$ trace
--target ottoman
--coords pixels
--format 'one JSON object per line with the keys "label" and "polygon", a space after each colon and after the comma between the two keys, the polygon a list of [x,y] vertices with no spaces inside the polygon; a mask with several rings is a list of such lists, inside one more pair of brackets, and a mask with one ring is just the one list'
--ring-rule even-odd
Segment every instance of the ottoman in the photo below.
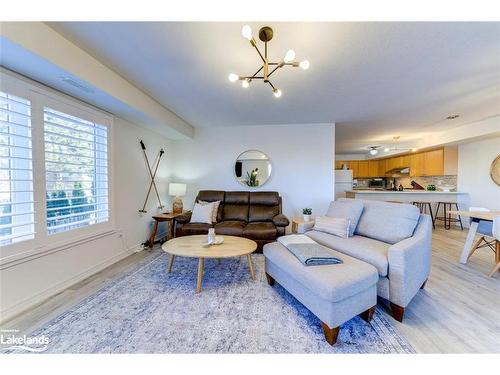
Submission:
{"label": "ottoman", "polygon": [[276,281],[315,315],[320,319],[327,343],[331,345],[335,344],[341,325],[358,314],[367,322],[371,320],[377,303],[377,290],[378,272],[374,266],[339,252],[332,250],[333,255],[342,260],[342,264],[311,266],[305,266],[289,251],[280,242],[274,242],[265,245],[262,250],[265,257],[265,267],[268,283],[272,286]]}

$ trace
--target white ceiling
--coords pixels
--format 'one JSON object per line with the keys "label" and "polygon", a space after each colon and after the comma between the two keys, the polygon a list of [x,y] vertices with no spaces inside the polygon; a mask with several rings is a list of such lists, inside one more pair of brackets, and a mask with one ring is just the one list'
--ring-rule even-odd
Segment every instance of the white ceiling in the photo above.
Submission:
{"label": "white ceiling", "polygon": [[[274,73],[272,82],[283,90],[281,99],[275,99],[269,87],[257,81],[247,90],[228,82],[227,73],[252,74],[259,66],[259,57],[239,32],[243,23],[206,23],[196,22],[180,23],[67,22],[48,24],[53,28],[196,127],[268,124],[319,123],[337,122],[336,153],[365,153],[368,145],[389,145],[394,135],[400,135],[403,145],[437,132],[499,114],[500,110],[500,23],[268,23],[274,30],[274,38],[269,44],[269,55],[274,60],[280,59],[288,49],[293,48],[299,60],[307,58],[311,63],[310,69],[305,71],[288,67]],[[445,117],[453,113],[461,114],[458,120],[444,121]],[[250,23],[255,35],[263,23]]]}

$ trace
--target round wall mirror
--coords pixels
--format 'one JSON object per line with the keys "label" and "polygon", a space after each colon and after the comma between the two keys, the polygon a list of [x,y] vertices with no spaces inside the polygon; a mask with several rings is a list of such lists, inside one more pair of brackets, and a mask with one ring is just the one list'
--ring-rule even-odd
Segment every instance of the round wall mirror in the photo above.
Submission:
{"label": "round wall mirror", "polygon": [[259,187],[265,184],[271,176],[272,170],[272,166],[269,157],[264,153],[258,150],[249,150],[240,154],[236,160],[234,168],[235,176],[239,183],[248,187]]}

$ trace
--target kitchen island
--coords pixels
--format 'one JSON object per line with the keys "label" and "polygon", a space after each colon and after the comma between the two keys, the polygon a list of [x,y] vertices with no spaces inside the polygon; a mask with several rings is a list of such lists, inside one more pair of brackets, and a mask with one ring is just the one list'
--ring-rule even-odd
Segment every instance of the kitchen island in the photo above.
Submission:
{"label": "kitchen island", "polygon": [[406,190],[402,191],[382,190],[353,190],[345,191],[346,198],[352,198],[370,200],[390,201],[407,203],[420,202],[431,202],[431,204],[439,202],[445,202],[458,203],[461,210],[462,209],[468,209],[469,199],[469,194],[462,192],[429,191],[425,190]]}

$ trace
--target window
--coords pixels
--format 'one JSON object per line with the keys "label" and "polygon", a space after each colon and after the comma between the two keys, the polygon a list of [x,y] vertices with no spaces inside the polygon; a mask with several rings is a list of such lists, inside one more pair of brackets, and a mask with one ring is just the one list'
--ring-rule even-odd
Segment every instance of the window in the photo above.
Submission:
{"label": "window", "polygon": [[113,117],[108,114],[0,67],[0,261],[10,262],[101,235],[109,234],[114,230],[112,190],[112,158],[111,154]]}
{"label": "window", "polygon": [[108,196],[108,166],[107,127],[46,107],[44,111],[45,176],[46,184],[46,207],[47,233],[50,235],[78,228],[108,221],[109,217]]}
{"label": "window", "polygon": [[34,224],[33,177],[32,162],[31,106],[31,102],[28,100],[0,91],[0,246],[4,246],[34,238],[35,229]]}

